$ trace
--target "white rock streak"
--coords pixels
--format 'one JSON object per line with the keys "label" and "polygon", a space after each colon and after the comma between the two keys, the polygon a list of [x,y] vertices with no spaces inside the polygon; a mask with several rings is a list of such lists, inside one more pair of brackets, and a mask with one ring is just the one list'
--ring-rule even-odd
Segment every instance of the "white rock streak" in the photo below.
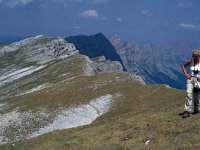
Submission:
{"label": "white rock streak", "polygon": [[46,88],[51,87],[51,85],[49,84],[44,84],[40,85],[29,90],[19,95],[19,96],[31,93],[38,91],[39,91]]}
{"label": "white rock streak", "polygon": [[91,76],[95,75],[92,65],[94,63],[88,58],[90,57],[86,57],[87,62],[88,63],[84,64],[85,68],[84,73],[85,76]]}
{"label": "white rock streak", "polygon": [[[99,97],[91,101],[87,104],[81,105],[75,107],[71,107],[67,108],[57,115],[54,120],[52,124],[47,125],[42,128],[38,128],[36,132],[31,129],[31,125],[29,129],[29,134],[27,135],[21,135],[14,137],[14,141],[20,141],[22,137],[28,139],[32,138],[51,132],[55,130],[59,130],[81,126],[86,125],[91,123],[100,116],[105,113],[109,111],[111,104],[113,96],[108,94],[107,95]],[[4,114],[0,114],[0,145],[3,144],[8,143],[13,141],[13,139],[8,139],[10,138],[6,136],[7,130],[9,130],[8,126],[10,125],[21,126],[22,130],[24,128],[22,123],[25,121],[28,125],[31,118],[38,116],[40,121],[41,117],[47,117],[47,118],[52,115],[46,110],[48,109],[44,108],[39,111],[35,112],[30,111],[21,113],[16,109],[16,110]],[[56,112],[51,112],[54,113]],[[31,124],[33,123],[32,121]]]}
{"label": "white rock streak", "polygon": [[36,67],[30,66],[32,67],[28,67],[15,71],[2,76],[0,76],[0,86],[5,85],[3,84],[7,83],[11,82],[15,80],[31,74],[34,72],[39,70],[47,66],[45,65],[41,65],[43,66]]}
{"label": "white rock streak", "polygon": [[45,127],[40,129],[36,132],[29,136],[29,138],[37,137],[38,136],[46,133],[51,132],[55,130],[59,130],[81,126],[86,125],[91,123],[97,118],[108,111],[109,110],[112,99],[112,95],[105,95],[107,96],[102,96],[98,98],[93,100],[88,104],[82,105],[77,107],[73,107],[69,109],[62,111],[62,113],[57,116],[53,123],[48,126]]}

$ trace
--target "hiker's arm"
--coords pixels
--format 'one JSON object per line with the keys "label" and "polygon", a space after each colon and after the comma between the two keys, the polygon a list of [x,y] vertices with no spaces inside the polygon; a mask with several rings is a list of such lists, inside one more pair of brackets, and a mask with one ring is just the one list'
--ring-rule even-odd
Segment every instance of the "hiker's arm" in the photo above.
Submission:
{"label": "hiker's arm", "polygon": [[186,67],[190,65],[191,65],[192,61],[192,59],[186,62],[186,63],[182,65],[182,70],[184,74],[187,78],[187,79],[191,79],[190,73],[189,75],[187,72]]}

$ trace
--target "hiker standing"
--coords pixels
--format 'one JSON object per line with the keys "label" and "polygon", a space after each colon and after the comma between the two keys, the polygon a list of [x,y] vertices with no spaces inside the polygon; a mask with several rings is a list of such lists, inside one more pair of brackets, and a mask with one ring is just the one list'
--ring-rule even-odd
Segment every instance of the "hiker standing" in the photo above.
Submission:
{"label": "hiker standing", "polygon": [[[183,64],[182,68],[183,72],[187,79],[187,94],[184,108],[184,112],[183,112],[178,115],[182,115],[182,118],[186,118],[189,117],[192,110],[192,98],[194,101],[194,110],[192,114],[196,114],[199,113],[199,102],[200,84],[200,62],[199,58],[200,54],[198,49],[194,49],[192,53],[192,59],[188,61],[184,64]],[[190,66],[191,65],[190,69],[190,73],[191,74],[187,73],[186,67]]]}

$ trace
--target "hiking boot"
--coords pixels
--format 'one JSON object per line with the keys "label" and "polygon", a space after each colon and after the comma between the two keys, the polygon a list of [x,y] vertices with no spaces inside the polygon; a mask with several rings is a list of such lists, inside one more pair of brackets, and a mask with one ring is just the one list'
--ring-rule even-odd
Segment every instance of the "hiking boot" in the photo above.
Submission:
{"label": "hiking boot", "polygon": [[193,110],[195,111],[191,114],[195,115],[199,113],[199,110]]}
{"label": "hiking boot", "polygon": [[177,115],[181,115],[181,116],[185,114],[187,111],[182,111],[184,112],[181,112]]}
{"label": "hiking boot", "polygon": [[182,118],[185,118],[190,117],[190,114],[187,110],[182,116]]}

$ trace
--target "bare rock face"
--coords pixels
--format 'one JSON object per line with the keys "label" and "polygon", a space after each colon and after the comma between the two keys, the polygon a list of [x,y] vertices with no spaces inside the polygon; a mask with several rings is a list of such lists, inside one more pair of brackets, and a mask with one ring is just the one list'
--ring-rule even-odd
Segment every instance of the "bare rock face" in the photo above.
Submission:
{"label": "bare rock face", "polygon": [[42,63],[47,62],[54,59],[61,57],[66,57],[78,53],[78,51],[73,44],[69,43],[68,43],[62,39],[54,39],[50,42],[42,44],[34,45],[29,52],[28,54],[27,52],[28,58],[31,58],[31,60],[36,61]]}
{"label": "bare rock face", "polygon": [[0,56],[3,56],[9,53],[15,53],[15,57],[25,59],[30,62],[36,62],[40,64],[43,64],[54,59],[61,57],[66,57],[78,53],[78,51],[73,44],[67,42],[63,39],[59,38],[54,38],[46,37],[42,35],[39,35],[39,36],[28,38],[18,42],[13,43],[7,46],[0,48]]}
{"label": "bare rock face", "polygon": [[102,56],[98,57],[91,59],[93,62],[93,66],[92,64],[94,71],[94,72],[99,73],[110,72],[123,71],[123,67],[120,62],[116,61],[112,61],[108,60],[105,59],[105,56]]}

